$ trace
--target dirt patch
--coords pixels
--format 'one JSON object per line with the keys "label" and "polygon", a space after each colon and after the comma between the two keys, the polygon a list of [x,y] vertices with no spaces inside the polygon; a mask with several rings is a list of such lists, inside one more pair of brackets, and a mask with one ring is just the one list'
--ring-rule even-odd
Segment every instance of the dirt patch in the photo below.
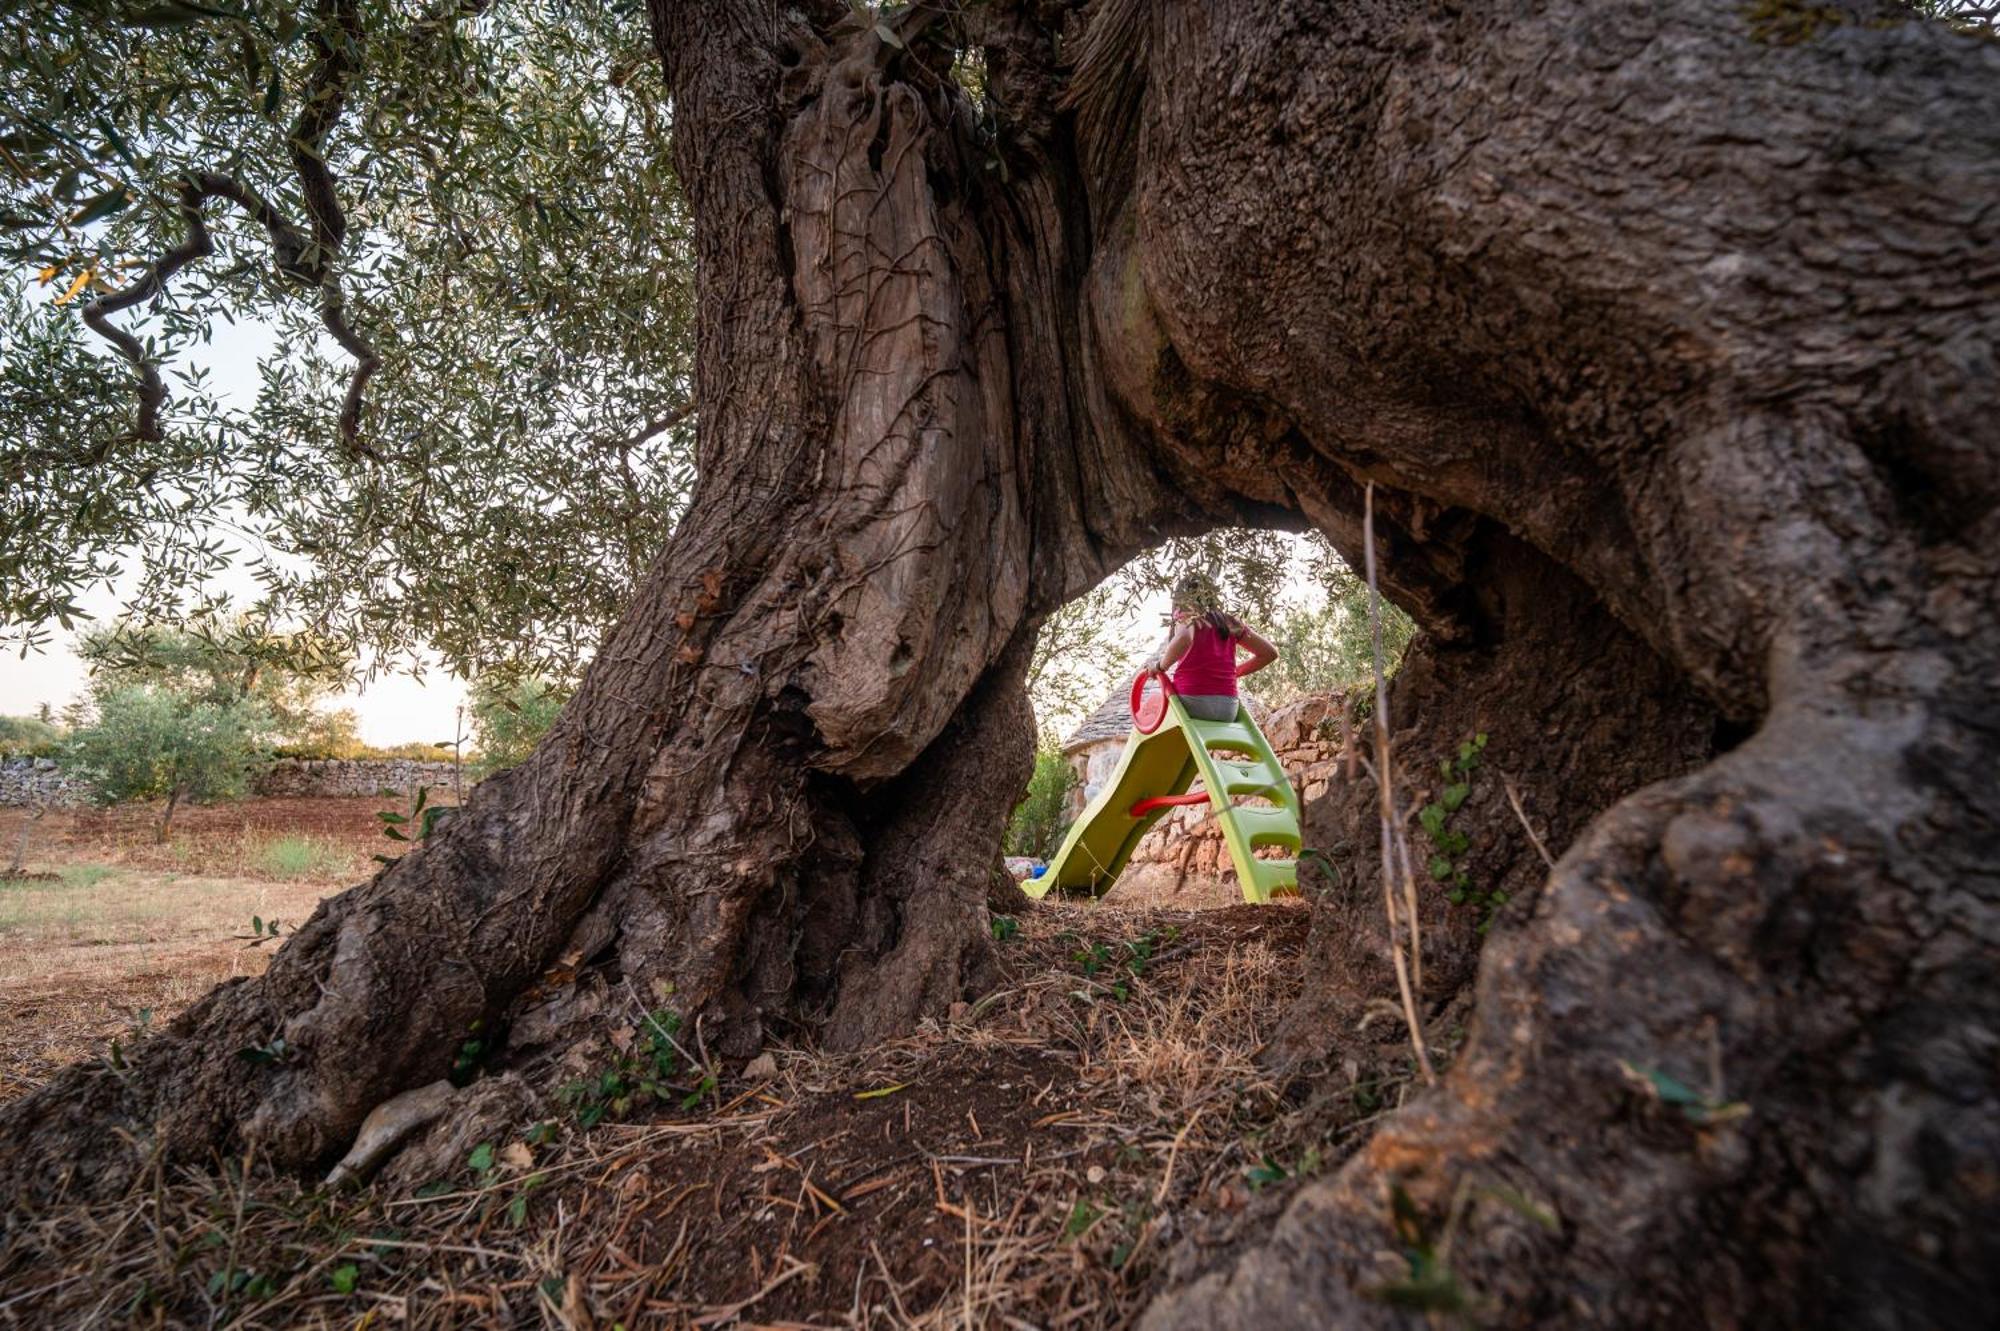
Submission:
{"label": "dirt patch", "polygon": [[[405,807],[407,798],[399,796],[343,798],[274,798],[183,808],[176,813],[170,842],[157,843],[158,808],[148,805],[48,810],[29,830],[27,864],[38,869],[83,861],[165,872],[203,873],[222,876],[311,877],[321,881],[357,882],[378,868],[371,856],[378,852],[394,853],[396,847],[383,836],[377,812]],[[0,808],[0,844],[12,848],[34,814],[27,809]],[[298,841],[321,852],[288,862],[273,857],[274,844]],[[448,789],[441,802],[451,803]]]}
{"label": "dirt patch", "polygon": [[273,943],[251,946],[252,920],[286,931],[309,916],[327,889],[311,883],[273,883],[254,880],[190,878],[92,865],[74,865],[34,883],[0,882],[0,1100],[38,1087],[66,1063],[105,1056],[113,1040],[132,1041],[224,980],[262,973]]}
{"label": "dirt patch", "polygon": [[272,941],[250,948],[253,924],[285,932],[308,917],[323,896],[365,878],[379,867],[372,855],[396,848],[382,836],[377,811],[396,807],[393,797],[265,799],[181,810],[170,843],[156,841],[157,810],[145,806],[48,810],[0,809],[0,846],[16,847],[25,829],[28,873],[0,878],[0,1100],[32,1090],[66,1063],[104,1057],[114,1040],[129,1042],[221,982],[262,972]]}

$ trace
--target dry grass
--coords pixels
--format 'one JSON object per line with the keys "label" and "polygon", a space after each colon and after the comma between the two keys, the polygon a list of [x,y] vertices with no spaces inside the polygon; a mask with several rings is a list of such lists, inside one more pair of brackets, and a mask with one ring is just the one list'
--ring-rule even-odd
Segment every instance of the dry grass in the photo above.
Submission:
{"label": "dry grass", "polygon": [[[330,886],[357,882],[376,869],[372,854],[393,848],[381,835],[376,813],[408,803],[400,797],[280,798],[184,809],[176,815],[171,841],[157,843],[157,809],[145,805],[51,810],[32,827],[25,869],[87,864],[224,878],[303,878]],[[30,814],[24,809],[0,809],[0,843],[10,855]],[[306,848],[303,862],[286,849]]]}
{"label": "dry grass", "polygon": [[[1401,1086],[1350,1087],[1300,1106],[1259,1070],[1254,1056],[1299,986],[1306,913],[1289,905],[1196,913],[1053,905],[1031,911],[1003,950],[1014,979],[1003,989],[906,1039],[853,1055],[781,1049],[770,1077],[727,1076],[700,1108],[583,1131],[549,1099],[550,1139],[499,1137],[490,1169],[462,1167],[413,1196],[378,1188],[332,1197],[253,1170],[155,1172],[122,1202],[19,1217],[0,1269],[0,1323],[77,1326],[146,1323],[240,1327],[469,1326],[1124,1327],[1153,1292],[1220,1260],[1265,1224],[1302,1177],[1342,1159]],[[609,1049],[578,1051],[579,1064],[611,1057]]]}
{"label": "dry grass", "polygon": [[44,1083],[63,1064],[100,1054],[114,1038],[130,1038],[133,1028],[185,1006],[224,979],[262,972],[267,952],[243,946],[253,916],[295,923],[307,918],[327,889],[319,885],[202,878],[97,865],[67,865],[55,881],[0,883],[0,1100]]}
{"label": "dry grass", "polygon": [[[253,917],[295,924],[308,917],[322,897],[366,876],[381,844],[374,811],[394,801],[372,799],[272,800],[187,810],[179,819],[174,841],[162,846],[154,842],[154,812],[144,808],[51,811],[33,825],[22,880],[0,880],[0,1100],[32,1090],[66,1063],[100,1055],[113,1039],[130,1039],[135,1029],[184,1007],[221,981],[262,971],[267,950],[244,947]],[[26,810],[0,809],[0,844],[12,850],[29,815]]]}

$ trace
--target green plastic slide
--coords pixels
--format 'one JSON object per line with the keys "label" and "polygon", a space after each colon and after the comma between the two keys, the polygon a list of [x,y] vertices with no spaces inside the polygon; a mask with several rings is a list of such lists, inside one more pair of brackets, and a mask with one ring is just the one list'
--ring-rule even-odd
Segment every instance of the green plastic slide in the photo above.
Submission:
{"label": "green plastic slide", "polygon": [[[1297,890],[1297,858],[1259,859],[1252,852],[1261,846],[1283,847],[1296,856],[1301,844],[1298,799],[1281,763],[1245,708],[1239,705],[1235,721],[1211,722],[1190,717],[1178,698],[1169,693],[1161,723],[1149,733],[1133,729],[1114,772],[1072,827],[1044,874],[1021,884],[1030,895],[1041,897],[1052,889],[1100,897],[1109,891],[1144,835],[1171,806],[1204,802],[1220,823],[1246,902],[1259,903]],[[1237,804],[1244,796],[1264,801],[1258,804]],[[1202,790],[1186,794],[1198,779]]]}

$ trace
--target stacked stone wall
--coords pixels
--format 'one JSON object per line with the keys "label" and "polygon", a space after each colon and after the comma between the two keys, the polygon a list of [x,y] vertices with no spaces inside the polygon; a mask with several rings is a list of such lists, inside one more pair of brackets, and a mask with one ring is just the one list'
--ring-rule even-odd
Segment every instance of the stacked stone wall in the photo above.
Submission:
{"label": "stacked stone wall", "polygon": [[[262,775],[255,786],[255,795],[267,797],[340,797],[405,793],[418,786],[450,788],[453,778],[452,762],[392,758],[388,759],[316,760],[281,759]],[[65,771],[55,759],[20,757],[0,759],[0,807],[19,807],[43,804],[74,806],[89,803],[90,793],[87,783]]]}

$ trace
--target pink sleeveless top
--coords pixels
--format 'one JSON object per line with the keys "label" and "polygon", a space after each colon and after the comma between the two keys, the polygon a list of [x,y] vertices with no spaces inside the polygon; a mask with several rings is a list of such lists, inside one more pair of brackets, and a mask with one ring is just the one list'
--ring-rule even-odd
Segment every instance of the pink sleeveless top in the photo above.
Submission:
{"label": "pink sleeveless top", "polygon": [[1192,644],[1175,664],[1172,673],[1173,686],[1179,694],[1202,696],[1237,696],[1237,684],[1235,671],[1236,642],[1203,622],[1195,624]]}

